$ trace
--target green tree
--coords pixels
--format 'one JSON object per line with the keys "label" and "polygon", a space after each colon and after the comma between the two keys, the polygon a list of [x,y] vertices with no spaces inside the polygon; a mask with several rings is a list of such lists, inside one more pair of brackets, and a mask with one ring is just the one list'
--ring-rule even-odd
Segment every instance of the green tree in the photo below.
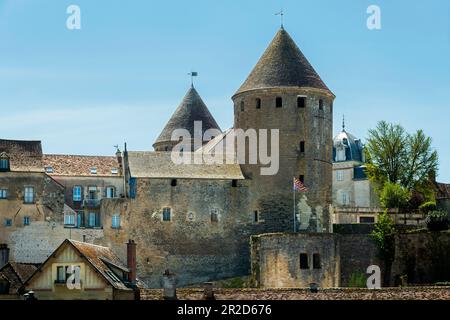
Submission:
{"label": "green tree", "polygon": [[395,236],[397,233],[394,222],[387,212],[386,210],[383,214],[379,215],[378,221],[375,223],[374,228],[370,236],[376,245],[378,249],[378,254],[379,258],[383,261],[384,265],[384,286],[389,286],[391,274],[392,264],[394,260],[395,254]]}
{"label": "green tree", "polygon": [[438,170],[438,155],[436,151],[432,149],[432,139],[426,136],[422,130],[418,130],[415,134],[409,134],[400,124],[391,124],[384,121],[380,121],[375,129],[369,130],[369,136],[365,147],[365,151],[367,162],[367,173],[370,179],[378,183],[381,191],[386,183],[390,183],[397,184],[411,191],[414,190],[424,195],[427,201],[433,200],[433,188],[429,178]]}
{"label": "green tree", "polygon": [[383,207],[391,209],[393,208],[397,208],[401,210],[407,208],[409,201],[411,197],[411,192],[407,189],[398,184],[388,182],[384,184],[384,185],[380,193],[380,201]]}

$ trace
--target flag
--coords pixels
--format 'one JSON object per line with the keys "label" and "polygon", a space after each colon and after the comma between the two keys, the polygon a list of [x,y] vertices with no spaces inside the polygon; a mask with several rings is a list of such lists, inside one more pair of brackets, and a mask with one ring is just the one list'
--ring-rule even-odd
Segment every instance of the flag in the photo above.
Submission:
{"label": "flag", "polygon": [[198,76],[198,72],[190,72],[192,73],[187,74],[193,77],[197,77]]}
{"label": "flag", "polygon": [[306,192],[308,192],[308,190],[298,178],[294,178],[294,182],[293,186],[295,191]]}

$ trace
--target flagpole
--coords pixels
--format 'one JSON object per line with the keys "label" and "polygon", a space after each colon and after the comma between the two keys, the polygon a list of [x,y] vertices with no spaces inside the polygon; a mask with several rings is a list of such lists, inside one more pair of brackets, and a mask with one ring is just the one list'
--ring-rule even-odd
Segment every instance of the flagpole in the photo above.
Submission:
{"label": "flagpole", "polygon": [[295,176],[293,179],[293,215],[294,213],[293,217],[294,233],[296,232],[296,213],[295,206],[296,208],[295,193]]}

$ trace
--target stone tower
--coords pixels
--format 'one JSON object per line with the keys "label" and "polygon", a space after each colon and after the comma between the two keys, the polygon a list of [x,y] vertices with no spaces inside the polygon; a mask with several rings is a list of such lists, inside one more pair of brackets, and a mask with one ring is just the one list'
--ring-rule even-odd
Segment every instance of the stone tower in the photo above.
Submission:
{"label": "stone tower", "polygon": [[[195,130],[194,125],[196,121],[201,122],[201,134],[204,134],[205,130],[214,129],[221,131],[217,123],[198,93],[196,89],[192,86],[188,91],[180,104],[153,145],[155,151],[171,151],[174,146],[179,142],[171,140],[173,131],[177,129],[186,129],[193,139],[195,135]],[[192,139],[191,143],[192,151],[194,151],[194,142]],[[204,141],[199,141],[199,145],[200,147]]]}
{"label": "stone tower", "polygon": [[282,27],[276,35],[246,80],[232,98],[234,105],[234,129],[279,129],[279,170],[276,175],[268,176],[261,175],[260,168],[265,166],[246,164],[241,166],[245,176],[250,179],[251,197],[248,212],[258,212],[265,232],[294,231],[293,177],[299,178],[309,190],[306,194],[296,193],[296,231],[315,232],[329,231],[329,210],[332,200],[332,124],[334,95],[324,83],[287,32]]}

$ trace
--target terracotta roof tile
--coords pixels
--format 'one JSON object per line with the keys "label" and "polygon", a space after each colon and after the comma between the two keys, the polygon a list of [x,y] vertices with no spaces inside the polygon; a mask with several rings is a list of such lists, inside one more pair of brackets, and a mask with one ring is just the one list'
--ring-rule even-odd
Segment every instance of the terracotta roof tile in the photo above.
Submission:
{"label": "terracotta roof tile", "polygon": [[[119,170],[119,164],[115,156],[92,156],[70,155],[43,155],[43,168],[52,168],[52,172],[46,171],[51,176],[120,176],[120,171],[116,174],[111,173],[113,169]],[[96,168],[96,174],[91,173],[92,168]]]}
{"label": "terracotta roof tile", "polygon": [[42,159],[42,147],[40,141],[30,141],[8,140],[0,139],[0,154],[5,153],[9,157],[10,161],[10,171],[43,172]]}

